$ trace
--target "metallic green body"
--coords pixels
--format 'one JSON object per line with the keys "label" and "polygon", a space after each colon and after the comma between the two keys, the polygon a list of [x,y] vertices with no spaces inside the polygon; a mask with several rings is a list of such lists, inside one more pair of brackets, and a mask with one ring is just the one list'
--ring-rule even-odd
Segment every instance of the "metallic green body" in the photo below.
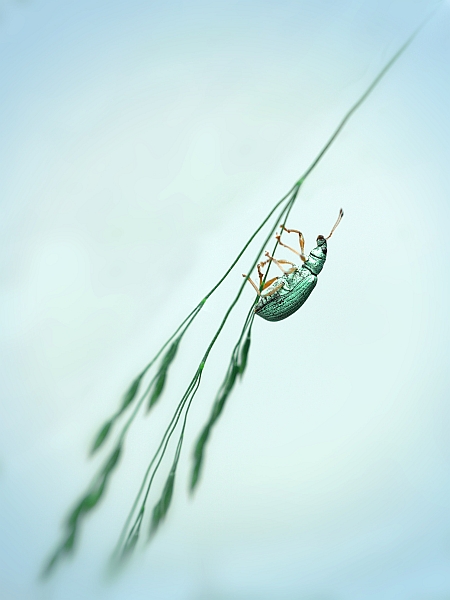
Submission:
{"label": "metallic green body", "polygon": [[[307,259],[300,269],[298,266],[292,273],[284,274],[268,287],[260,297],[255,309],[255,313],[266,320],[271,321],[278,321],[286,318],[298,310],[306,301],[317,284],[317,276],[321,271],[325,263],[327,254],[327,243],[325,237],[319,236],[317,239],[317,247],[312,250]],[[270,295],[271,290],[279,286],[280,284],[284,284],[279,290]]]}

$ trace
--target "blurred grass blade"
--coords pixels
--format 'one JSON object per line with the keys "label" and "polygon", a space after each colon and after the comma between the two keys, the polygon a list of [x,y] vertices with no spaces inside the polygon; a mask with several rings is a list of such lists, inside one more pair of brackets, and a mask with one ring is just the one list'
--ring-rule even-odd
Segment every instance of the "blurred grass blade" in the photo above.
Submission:
{"label": "blurred grass blade", "polygon": [[240,372],[240,368],[236,361],[233,353],[229,368],[226,376],[217,396],[212,409],[210,418],[201,433],[196,444],[194,455],[194,465],[192,471],[190,486],[190,491],[194,490],[198,482],[204,458],[204,449],[212,428],[219,417],[232,390],[236,381],[236,378]]}
{"label": "blurred grass blade", "polygon": [[226,401],[233,388],[240,370],[239,367],[233,356],[228,373],[214,404],[209,424],[211,428],[219,417],[224,407]]}
{"label": "blurred grass blade", "polygon": [[151,395],[150,396],[147,408],[148,411],[154,406],[159,399],[164,389],[167,377],[167,373],[170,365],[174,359],[176,355],[178,347],[181,337],[178,337],[171,345],[162,360],[159,372]]}
{"label": "blurred grass blade", "polygon": [[239,364],[239,374],[241,378],[245,371],[247,364],[251,341],[251,327],[250,327],[247,334],[244,344],[242,348]]}
{"label": "blurred grass blade", "polygon": [[[239,339],[233,351],[227,373],[215,400],[211,413],[210,418],[204,427],[197,441],[194,452],[194,464],[192,470],[190,485],[191,493],[195,488],[199,479],[204,458],[204,453],[205,447],[210,435],[212,428],[222,412],[226,402],[235,384],[237,376],[242,377],[246,369],[251,343],[251,331],[253,323],[253,311],[251,311],[248,316],[240,335]],[[241,347],[242,340],[247,329],[247,334],[244,342]]]}
{"label": "blurred grass blade", "polygon": [[54,569],[64,554],[68,554],[73,552],[75,541],[76,530],[72,529],[68,534],[63,542],[56,550],[46,564],[43,569],[41,573],[41,577],[44,578],[48,577]]}
{"label": "blurred grass blade", "polygon": [[117,464],[120,457],[122,451],[122,447],[120,443],[111,455],[103,469],[103,474],[104,472],[105,477],[107,477],[115,467]]}
{"label": "blurred grass blade", "polygon": [[107,483],[111,473],[118,463],[123,447],[119,444],[110,456],[96,480],[89,491],[72,511],[66,521],[67,535],[65,541],[59,546],[43,571],[43,575],[48,576],[63,554],[72,551],[80,520],[82,516],[91,511],[98,503],[105,491]]}
{"label": "blurred grass blade", "polygon": [[139,530],[136,530],[127,541],[123,549],[121,557],[123,559],[130,556],[133,552],[137,544],[139,537]]}
{"label": "blurred grass blade", "polygon": [[138,392],[140,384],[145,372],[143,372],[133,381],[125,395],[121,406],[117,415],[118,416],[132,403],[136,396]]}
{"label": "blurred grass blade", "polygon": [[90,454],[94,454],[104,443],[108,437],[112,429],[114,423],[133,401],[137,395],[140,385],[142,379],[145,374],[145,370],[134,380],[125,394],[121,405],[118,411],[114,414],[112,418],[105,423],[100,430],[97,435],[91,449]]}
{"label": "blurred grass blade", "polygon": [[167,371],[165,370],[159,374],[155,384],[147,406],[147,411],[149,411],[156,403],[160,397],[164,389],[166,380],[166,375]]}
{"label": "blurred grass blade", "polygon": [[106,422],[100,430],[92,446],[90,453],[91,455],[95,453],[102,445],[108,436],[111,430],[112,426],[115,420],[113,419]]}
{"label": "blurred grass blade", "polygon": [[194,465],[192,471],[190,486],[192,492],[195,488],[198,481],[202,465],[203,459],[203,450],[210,433],[210,428],[207,424],[203,430],[197,441],[194,452]]}
{"label": "blurred grass blade", "polygon": [[160,499],[155,506],[153,510],[150,531],[150,536],[154,535],[161,522],[164,520],[170,505],[172,497],[175,478],[176,466],[171,469]]}
{"label": "blurred grass blade", "polygon": [[163,368],[167,369],[171,363],[174,359],[176,355],[181,337],[181,336],[173,342],[170,347],[163,359],[162,362],[162,368]]}
{"label": "blurred grass blade", "polygon": [[72,552],[74,548],[75,539],[76,535],[76,531],[74,528],[69,534],[66,539],[62,547],[63,550],[67,553]]}

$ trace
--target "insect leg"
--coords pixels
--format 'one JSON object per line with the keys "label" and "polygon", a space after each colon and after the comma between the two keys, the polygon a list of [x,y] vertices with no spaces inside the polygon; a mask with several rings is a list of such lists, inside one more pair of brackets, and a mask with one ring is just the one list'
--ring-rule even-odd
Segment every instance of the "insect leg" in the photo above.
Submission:
{"label": "insect leg", "polygon": [[[248,276],[244,274],[242,274],[242,276],[247,278],[247,279],[252,285],[259,295],[261,295],[261,294],[260,290],[262,285],[262,281],[261,280],[260,288],[257,288],[257,287],[253,280]],[[270,285],[279,278],[275,277],[265,282],[262,288],[263,290],[270,286]]]}
{"label": "insect leg", "polygon": [[293,264],[291,261],[289,261],[282,259],[278,259],[278,262],[284,264],[288,264],[292,266],[293,267],[297,268],[297,267],[294,262]]}
{"label": "insect leg", "polygon": [[289,271],[283,271],[287,274],[290,274],[297,270],[298,269],[297,265],[289,261],[281,259],[278,259],[278,263],[291,265],[291,268],[287,270]]}
{"label": "insect leg", "polygon": [[260,283],[260,289],[263,283],[264,274],[262,273],[261,268],[262,267],[270,261],[268,260],[264,261],[263,261],[257,265],[258,274]]}
{"label": "insect leg", "polygon": [[264,283],[263,290],[270,286],[270,285],[278,279],[279,278],[275,277],[269,280]]}
{"label": "insect leg", "polygon": [[246,278],[253,287],[258,295],[261,296],[261,293],[258,287],[251,278],[251,277],[245,274],[242,274],[243,277]]}
{"label": "insect leg", "polygon": [[300,253],[291,247],[283,243],[279,234],[275,236],[277,240],[280,245],[289,249],[296,254],[301,258],[302,262],[305,262],[307,259],[305,255],[304,250],[305,244],[303,235],[300,231],[286,228],[282,225],[281,227],[288,233],[297,233],[299,236],[299,243],[301,252]]}
{"label": "insect leg", "polygon": [[267,252],[264,254],[277,265],[284,274],[288,273],[286,272],[281,265],[281,263],[287,263],[292,265],[294,263],[288,263],[288,261],[278,260],[273,257]]}
{"label": "insect leg", "polygon": [[264,294],[261,294],[262,297],[268,297],[272,295],[282,288],[284,286],[284,282],[282,281],[280,284],[273,289],[268,292]]}

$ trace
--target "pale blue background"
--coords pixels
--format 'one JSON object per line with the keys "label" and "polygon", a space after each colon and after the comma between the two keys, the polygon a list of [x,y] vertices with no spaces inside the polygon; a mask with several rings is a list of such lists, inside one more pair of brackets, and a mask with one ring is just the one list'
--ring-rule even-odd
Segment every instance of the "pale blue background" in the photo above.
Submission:
{"label": "pale blue background", "polygon": [[448,600],[450,596],[450,494],[449,321],[450,7],[446,2],[351,122],[305,186],[288,223],[304,231],[308,251],[318,233],[327,234],[342,205],[346,216],[329,245],[329,258],[314,295],[297,315],[277,324],[256,320],[248,373],[233,395],[210,443],[203,480],[193,502],[186,492],[192,445],[209,409],[252,294],[250,286],[210,360],[191,415],[171,513],[154,542],[116,582],[104,583],[104,566],[157,439],[254,254],[250,253],[206,306],[186,339],[164,399],[151,416],[138,422],[105,503],[86,522],[77,554],[45,586],[36,582],[38,571],[58,538],[61,519],[92,476],[96,465],[86,462],[86,450],[98,426],[116,406],[123,389],[175,327],[220,276],[260,220],[306,168],[344,113],[400,44],[435,5],[425,0],[364,2],[333,0],[258,2],[138,1],[58,2],[30,1],[0,3],[0,203],[1,277],[0,596],[6,600],[52,599],[265,600]]}

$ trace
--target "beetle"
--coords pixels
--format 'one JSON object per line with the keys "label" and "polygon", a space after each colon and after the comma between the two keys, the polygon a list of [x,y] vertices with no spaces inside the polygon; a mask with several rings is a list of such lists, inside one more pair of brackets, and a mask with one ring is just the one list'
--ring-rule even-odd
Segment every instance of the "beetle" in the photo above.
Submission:
{"label": "beetle", "polygon": [[[254,310],[255,314],[269,321],[278,321],[286,318],[295,312],[304,304],[317,284],[317,278],[324,266],[327,255],[327,242],[339,224],[344,214],[341,208],[338,218],[330,233],[326,238],[320,234],[317,238],[317,247],[312,250],[307,258],[304,253],[304,236],[299,230],[287,229],[283,224],[280,228],[288,233],[297,233],[299,237],[300,252],[282,242],[280,233],[275,237],[280,245],[287,248],[299,256],[303,263],[301,267],[287,260],[279,260],[272,256],[266,250],[265,255],[267,259],[257,265],[260,284],[259,288],[248,275],[242,274],[253,286],[259,297]],[[282,276],[273,278],[264,283],[261,268],[272,260],[283,272]],[[288,270],[283,269],[283,264],[291,265]]]}

